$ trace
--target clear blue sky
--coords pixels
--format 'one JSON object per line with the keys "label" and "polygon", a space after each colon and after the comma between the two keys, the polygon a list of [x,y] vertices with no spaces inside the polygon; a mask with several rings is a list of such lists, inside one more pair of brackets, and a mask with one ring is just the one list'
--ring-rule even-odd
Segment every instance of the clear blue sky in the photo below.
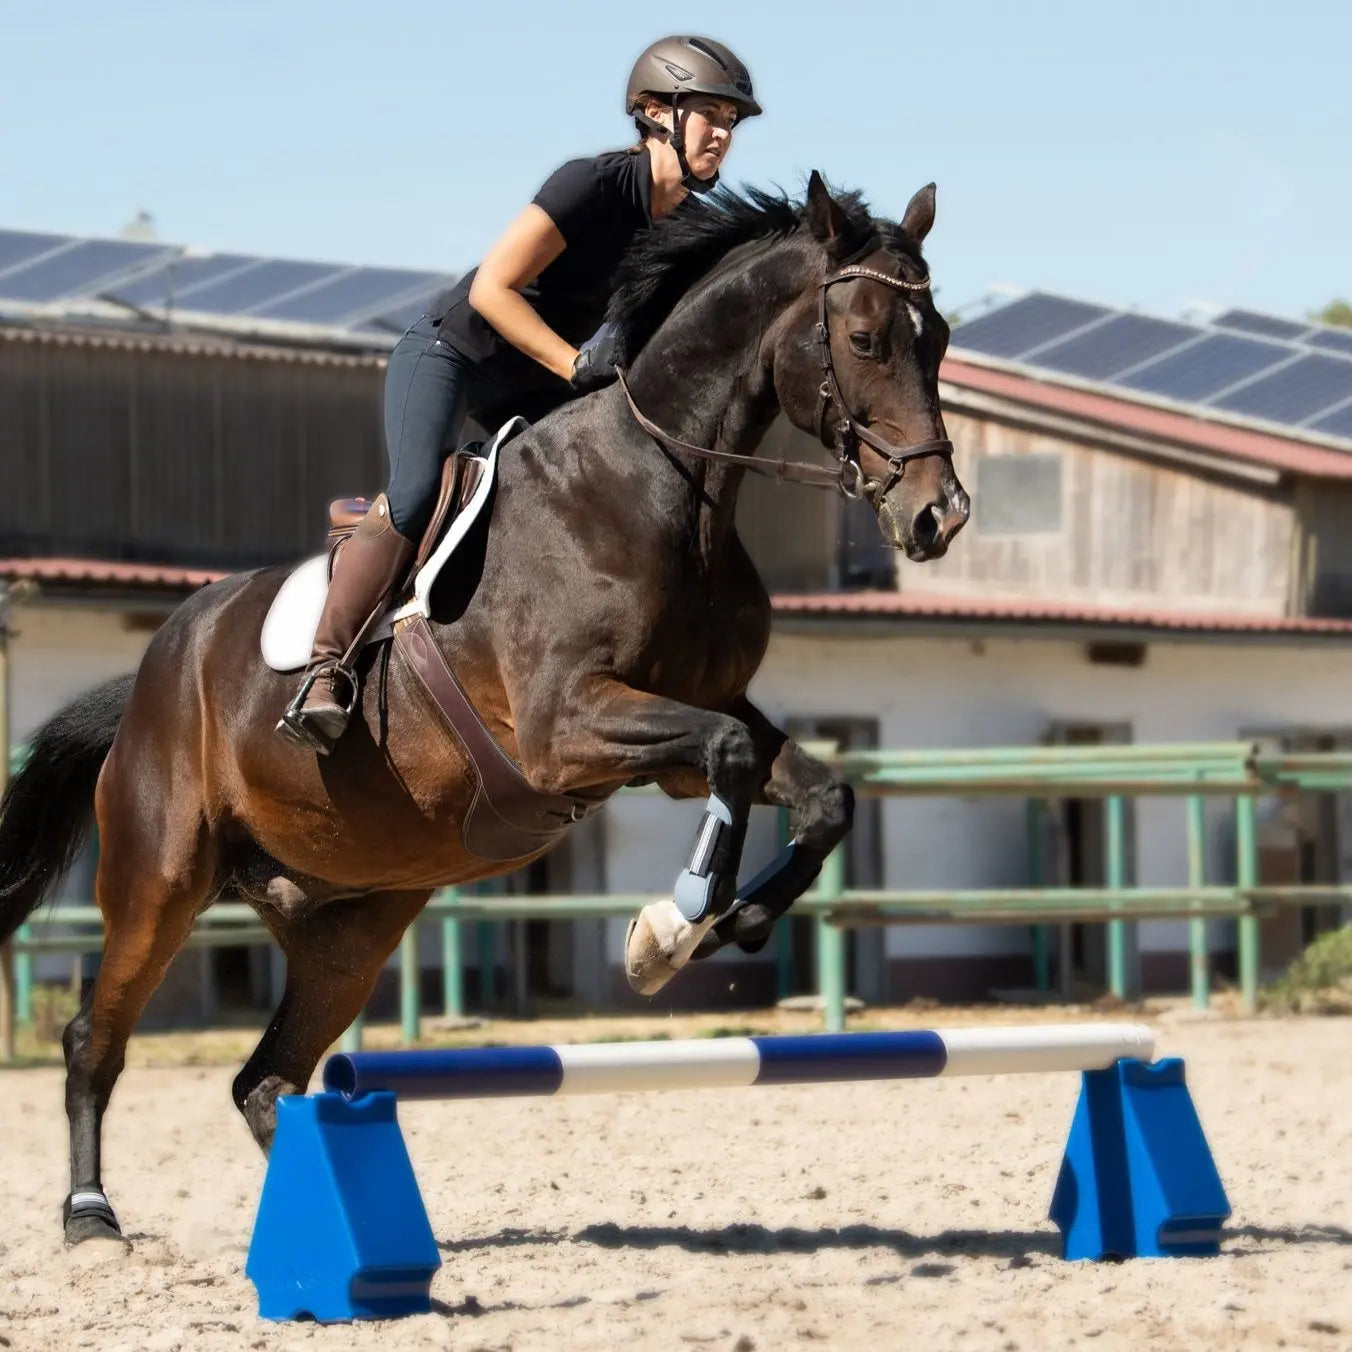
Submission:
{"label": "clear blue sky", "polygon": [[727,178],[797,188],[813,166],[894,216],[926,180],[939,183],[939,217],[929,250],[944,306],[960,308],[996,283],[1041,287],[1171,314],[1198,300],[1300,315],[1338,294],[1352,299],[1352,5],[1345,0],[1065,0],[847,0],[730,0],[657,6],[594,0],[386,0],[381,5],[337,0],[0,0],[0,227],[111,235],[143,207],[153,213],[162,238],[216,249],[455,270],[469,266],[560,160],[626,143],[622,88],[633,56],[670,24],[723,39],[745,56],[768,114],[739,132]]}

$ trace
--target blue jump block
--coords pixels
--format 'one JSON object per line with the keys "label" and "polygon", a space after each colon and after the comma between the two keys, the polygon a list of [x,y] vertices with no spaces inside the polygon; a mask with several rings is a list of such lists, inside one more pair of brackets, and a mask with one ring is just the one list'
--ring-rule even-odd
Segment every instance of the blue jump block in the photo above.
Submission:
{"label": "blue jump block", "polygon": [[260,1318],[286,1321],[307,1316],[324,1323],[425,1313],[430,1310],[430,1283],[441,1262],[396,1116],[396,1095],[381,1091],[350,1102],[333,1093],[279,1098],[277,1125],[245,1271],[258,1290]]}
{"label": "blue jump block", "polygon": [[1072,1260],[1215,1255],[1219,1250],[1221,1226],[1230,1214],[1230,1206],[1185,1081],[1183,1060],[1172,1058],[1150,1064],[1125,1058],[1106,1070],[1086,1072],[1051,1207],[1050,1217],[1062,1231],[1064,1258]]}

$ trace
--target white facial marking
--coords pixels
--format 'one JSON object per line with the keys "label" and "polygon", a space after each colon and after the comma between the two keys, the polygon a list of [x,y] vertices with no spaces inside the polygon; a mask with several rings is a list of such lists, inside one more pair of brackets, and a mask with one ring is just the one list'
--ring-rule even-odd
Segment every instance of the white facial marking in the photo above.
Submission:
{"label": "white facial marking", "polygon": [[915,305],[907,303],[907,310],[914,328],[917,336],[920,336],[923,332],[923,317],[919,309]]}

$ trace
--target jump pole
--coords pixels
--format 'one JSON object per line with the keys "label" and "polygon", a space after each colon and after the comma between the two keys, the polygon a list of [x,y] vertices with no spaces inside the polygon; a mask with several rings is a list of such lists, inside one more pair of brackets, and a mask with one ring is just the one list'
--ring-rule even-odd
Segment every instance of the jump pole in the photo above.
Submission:
{"label": "jump pole", "polygon": [[1138,1024],[1083,1024],[469,1049],[342,1053],[329,1058],[324,1070],[325,1093],[278,1099],[278,1121],[246,1270],[258,1290],[262,1318],[293,1319],[307,1314],[323,1323],[427,1312],[439,1254],[396,1118],[397,1099],[464,1099],[857,1082],[967,1075],[1081,1072],[1083,1079],[1051,1208],[1068,1260],[1216,1254],[1221,1224],[1231,1210],[1187,1089],[1181,1060],[1155,1061],[1151,1029]]}

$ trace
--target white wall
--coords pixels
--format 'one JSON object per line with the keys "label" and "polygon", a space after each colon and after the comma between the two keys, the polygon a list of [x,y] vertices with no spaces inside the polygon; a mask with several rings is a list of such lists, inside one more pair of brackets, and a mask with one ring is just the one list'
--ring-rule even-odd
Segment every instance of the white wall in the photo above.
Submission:
{"label": "white wall", "polygon": [[75,697],[110,678],[136,669],[151,635],[144,627],[129,628],[121,613],[110,609],[66,605],[16,604],[11,611],[12,638],[10,644],[11,690],[11,736],[15,743],[23,743],[41,723]]}

